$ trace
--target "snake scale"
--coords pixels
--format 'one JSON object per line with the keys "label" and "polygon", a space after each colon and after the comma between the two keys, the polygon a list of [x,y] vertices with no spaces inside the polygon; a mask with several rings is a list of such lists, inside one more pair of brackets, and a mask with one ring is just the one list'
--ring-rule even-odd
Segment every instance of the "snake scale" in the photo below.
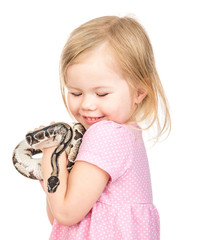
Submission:
{"label": "snake scale", "polygon": [[82,138],[85,132],[85,128],[79,123],[75,123],[72,127],[67,123],[59,122],[27,134],[25,140],[21,141],[15,148],[13,152],[12,160],[14,165],[18,172],[27,177],[33,179],[42,180],[42,174],[41,167],[42,159],[36,158],[38,159],[32,157],[37,154],[42,152],[40,149],[48,147],[57,146],[52,154],[51,159],[51,165],[52,171],[47,184],[48,188],[48,192],[53,193],[55,192],[60,183],[58,176],[59,176],[59,168],[58,159],[60,155],[63,151],[66,151],[68,162],[67,166],[67,170],[70,172],[74,164],[75,159],[77,155],[80,144],[81,144]]}

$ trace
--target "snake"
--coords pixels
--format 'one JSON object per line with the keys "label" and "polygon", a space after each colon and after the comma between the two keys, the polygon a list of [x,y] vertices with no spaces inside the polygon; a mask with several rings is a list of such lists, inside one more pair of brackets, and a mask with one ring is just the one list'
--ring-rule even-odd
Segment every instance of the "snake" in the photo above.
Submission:
{"label": "snake", "polygon": [[85,129],[82,124],[78,123],[73,124],[72,126],[66,123],[62,122],[57,122],[57,123],[50,125],[26,134],[25,139],[20,142],[15,148],[13,152],[12,159],[14,165],[17,171],[24,176],[31,179],[43,180],[42,173],[42,158],[34,158],[34,155],[42,153],[41,149],[48,147],[56,146],[56,147],[51,156],[51,165],[52,171],[50,176],[47,181],[47,187],[49,193],[55,193],[60,183],[59,176],[60,169],[59,168],[59,157],[63,151],[65,151],[68,159],[66,167],[69,173],[72,169],[82,141],[82,138],[86,130]]}

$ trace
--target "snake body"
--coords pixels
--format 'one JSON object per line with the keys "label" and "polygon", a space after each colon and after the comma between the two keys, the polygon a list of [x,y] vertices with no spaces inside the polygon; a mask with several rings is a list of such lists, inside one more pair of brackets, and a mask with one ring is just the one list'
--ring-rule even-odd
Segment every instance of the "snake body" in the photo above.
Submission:
{"label": "snake body", "polygon": [[58,176],[59,176],[59,168],[58,159],[60,155],[63,151],[66,151],[68,162],[67,166],[67,170],[70,172],[74,164],[75,159],[77,155],[79,147],[81,143],[83,135],[85,132],[85,128],[79,123],[74,124],[72,127],[66,123],[59,122],[27,134],[26,139],[20,142],[16,147],[13,152],[13,158],[12,156],[13,163],[18,172],[25,176],[29,178],[34,179],[42,180],[42,173],[41,169],[42,159],[36,159],[32,157],[37,154],[42,152],[40,149],[47,147],[57,146],[52,154],[51,159],[51,164],[52,170],[51,175],[48,180],[48,192],[55,192],[60,183]]}

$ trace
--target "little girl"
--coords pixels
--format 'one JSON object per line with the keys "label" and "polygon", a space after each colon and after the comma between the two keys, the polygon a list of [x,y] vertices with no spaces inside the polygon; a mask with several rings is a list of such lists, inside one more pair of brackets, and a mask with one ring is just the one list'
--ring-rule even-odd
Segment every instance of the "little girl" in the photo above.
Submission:
{"label": "little girl", "polygon": [[[158,127],[157,138],[170,129],[170,118],[164,92],[156,68],[152,48],[148,36],[140,24],[134,19],[127,17],[106,16],[91,20],[73,31],[70,36],[63,50],[60,65],[62,95],[67,108],[72,116],[86,128],[86,132],[83,138],[75,164],[69,175],[66,169],[66,153],[62,154],[59,161],[60,165],[60,185],[55,193],[47,193],[47,180],[50,176],[51,170],[50,158],[54,148],[43,149],[43,162],[42,166],[43,176],[43,185],[47,198],[47,210],[50,222],[53,226],[50,239],[89,240],[119,240],[156,240],[160,239],[160,227],[158,211],[153,204],[151,184],[148,161],[142,137],[142,130],[137,123],[147,123],[147,129],[155,123]],[[158,114],[158,110],[163,112],[161,123]],[[157,109],[160,101],[162,109]]]}

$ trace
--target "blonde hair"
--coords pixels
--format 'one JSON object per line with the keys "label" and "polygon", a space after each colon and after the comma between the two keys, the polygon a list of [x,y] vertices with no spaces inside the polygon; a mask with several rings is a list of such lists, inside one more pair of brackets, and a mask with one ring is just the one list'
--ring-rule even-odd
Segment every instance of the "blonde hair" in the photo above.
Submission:
{"label": "blonde hair", "polygon": [[[85,54],[89,51],[106,42],[120,67],[128,84],[132,87],[140,86],[148,94],[138,106],[136,110],[132,116],[131,121],[139,123],[140,122],[148,122],[147,129],[151,127],[155,122],[158,130],[157,138],[166,132],[170,132],[171,121],[166,96],[156,69],[153,51],[150,41],[143,27],[134,19],[129,17],[105,16],[91,20],[80,26],[73,31],[67,41],[63,49],[60,61],[60,81],[62,97],[66,106],[67,106],[65,97],[66,77],[66,72],[68,67],[76,62],[82,54]],[[162,106],[160,114],[159,110],[159,105]]]}

